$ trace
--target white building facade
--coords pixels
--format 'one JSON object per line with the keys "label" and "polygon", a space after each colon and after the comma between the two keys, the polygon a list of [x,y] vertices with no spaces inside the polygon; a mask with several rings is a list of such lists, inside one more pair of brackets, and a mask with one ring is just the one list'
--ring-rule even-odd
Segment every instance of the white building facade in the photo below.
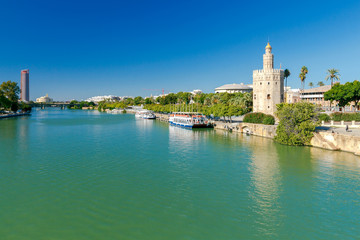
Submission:
{"label": "white building facade", "polygon": [[84,101],[97,103],[99,102],[104,101],[117,101],[121,100],[121,97],[116,96],[112,95],[109,95],[105,96],[97,96],[89,98],[86,100]]}
{"label": "white building facade", "polygon": [[243,84],[244,83],[238,84],[234,83],[232,84],[226,84],[217,88],[215,88],[215,93],[226,93],[224,92],[231,93],[235,93],[239,92],[241,93],[250,92],[254,89],[251,86]]}
{"label": "white building facade", "polygon": [[253,71],[253,112],[262,112],[262,113],[274,115],[276,108],[276,104],[282,103],[284,100],[284,71],[280,69],[274,69],[274,56],[272,53],[272,48],[269,43],[268,43],[265,49],[265,53],[263,56],[263,69]]}
{"label": "white building facade", "polygon": [[36,102],[39,103],[52,103],[53,101],[53,99],[48,96],[48,94],[45,95],[47,96],[43,96],[41,97],[36,99]]}

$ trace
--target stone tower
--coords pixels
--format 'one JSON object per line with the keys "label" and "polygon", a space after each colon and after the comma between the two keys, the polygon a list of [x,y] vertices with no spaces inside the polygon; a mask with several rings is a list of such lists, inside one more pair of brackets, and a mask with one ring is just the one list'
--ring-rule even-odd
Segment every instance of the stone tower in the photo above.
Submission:
{"label": "stone tower", "polygon": [[272,48],[269,43],[268,43],[265,49],[265,53],[263,56],[263,70],[253,70],[253,112],[262,112],[262,113],[274,115],[276,108],[276,104],[282,103],[284,100],[284,71],[280,69],[274,69],[274,56],[272,53]]}

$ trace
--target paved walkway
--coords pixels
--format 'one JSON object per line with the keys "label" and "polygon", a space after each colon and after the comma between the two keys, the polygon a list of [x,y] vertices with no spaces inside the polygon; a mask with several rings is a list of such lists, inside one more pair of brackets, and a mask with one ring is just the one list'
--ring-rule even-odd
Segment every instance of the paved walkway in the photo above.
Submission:
{"label": "paved walkway", "polygon": [[324,126],[316,128],[319,130],[333,132],[345,135],[357,136],[360,137],[360,130],[359,128],[353,129],[349,128],[348,132],[347,130],[346,132],[345,127],[322,127]]}

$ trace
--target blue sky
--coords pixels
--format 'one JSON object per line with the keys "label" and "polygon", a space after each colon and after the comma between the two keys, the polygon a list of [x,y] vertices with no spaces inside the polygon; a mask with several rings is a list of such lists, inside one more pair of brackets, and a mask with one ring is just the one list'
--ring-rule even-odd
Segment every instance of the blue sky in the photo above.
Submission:
{"label": "blue sky", "polygon": [[326,69],[335,68],[340,70],[342,82],[360,79],[360,0],[349,1],[219,1],[107,1],[64,1],[21,1],[1,1],[0,16],[0,82],[10,80],[20,82],[20,69],[30,68],[30,98],[34,99],[47,93],[56,100],[83,99],[97,95],[144,96],[160,94],[157,90],[164,88],[166,92],[190,91],[194,89],[201,89],[205,92],[213,92],[214,88],[227,83],[252,83],[252,70],[262,68],[262,56],[268,37],[272,46],[275,57],[275,67],[289,68],[292,74],[288,81],[290,86],[299,88],[300,84],[298,77],[301,66],[305,65],[310,70],[306,82],[325,81]]}

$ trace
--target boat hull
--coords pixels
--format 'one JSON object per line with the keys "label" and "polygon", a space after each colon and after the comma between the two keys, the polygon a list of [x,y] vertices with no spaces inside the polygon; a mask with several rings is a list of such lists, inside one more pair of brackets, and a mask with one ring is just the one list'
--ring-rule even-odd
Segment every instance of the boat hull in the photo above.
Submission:
{"label": "boat hull", "polygon": [[181,127],[192,129],[193,128],[211,128],[211,126],[207,124],[196,124],[192,125],[177,123],[173,122],[169,122],[171,125]]}

